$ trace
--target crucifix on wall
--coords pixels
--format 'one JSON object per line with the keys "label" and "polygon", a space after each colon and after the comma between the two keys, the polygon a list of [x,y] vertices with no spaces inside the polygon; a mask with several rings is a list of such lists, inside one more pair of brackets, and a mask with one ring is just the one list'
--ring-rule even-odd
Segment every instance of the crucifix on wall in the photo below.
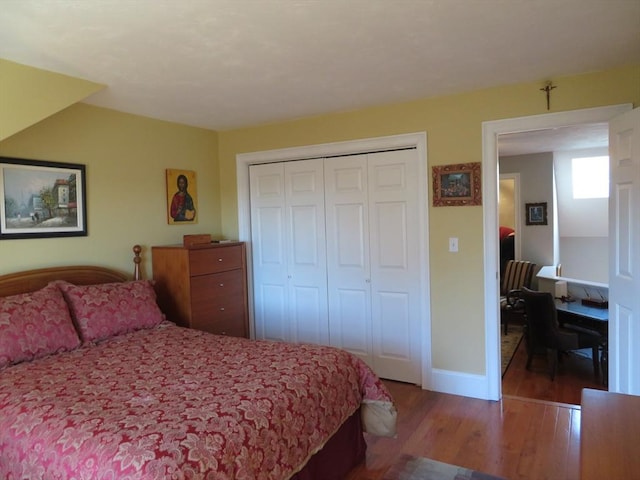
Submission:
{"label": "crucifix on wall", "polygon": [[554,86],[551,81],[550,81],[546,83],[545,87],[539,89],[542,91],[546,93],[547,110],[550,110],[550,98],[551,90],[552,90],[558,87]]}

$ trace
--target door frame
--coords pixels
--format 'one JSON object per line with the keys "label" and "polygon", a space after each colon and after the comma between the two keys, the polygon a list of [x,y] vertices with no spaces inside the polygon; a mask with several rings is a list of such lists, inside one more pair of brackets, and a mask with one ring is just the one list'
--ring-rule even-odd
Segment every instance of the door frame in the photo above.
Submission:
{"label": "door frame", "polygon": [[[237,154],[236,159],[239,240],[247,243],[247,259],[248,297],[253,299],[253,288],[252,275],[249,166],[256,164],[338,156],[407,148],[415,148],[417,152],[418,170],[420,180],[418,184],[418,209],[419,213],[418,224],[420,252],[420,290],[423,294],[420,299],[421,336],[420,349],[422,387],[426,388],[430,385],[432,376],[431,347],[431,337],[429,257],[428,212],[428,195],[427,144],[426,131],[405,134],[295,147]],[[255,338],[253,302],[249,301],[250,337]]]}
{"label": "door frame", "polygon": [[496,401],[502,399],[500,363],[499,279],[498,206],[498,135],[593,123],[607,123],[612,118],[633,108],[631,104],[617,105],[576,110],[483,122],[482,126],[483,146],[482,177],[482,188],[484,192],[483,210],[484,242],[485,359],[486,387],[484,398]]}

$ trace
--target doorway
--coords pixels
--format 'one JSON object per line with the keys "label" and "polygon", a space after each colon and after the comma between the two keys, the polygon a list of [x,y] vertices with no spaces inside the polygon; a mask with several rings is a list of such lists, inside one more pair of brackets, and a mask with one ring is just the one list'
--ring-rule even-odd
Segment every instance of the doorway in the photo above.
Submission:
{"label": "doorway", "polygon": [[483,123],[483,159],[482,166],[483,190],[486,194],[483,204],[485,238],[484,237],[485,291],[485,366],[487,374],[487,399],[500,400],[502,396],[501,383],[499,300],[498,209],[498,136],[502,134],[540,130],[567,126],[607,122],[614,117],[632,109],[630,104],[621,105],[547,114],[494,121]]}
{"label": "doorway", "polygon": [[[608,152],[609,128],[607,123],[570,126],[559,128],[500,135],[498,139],[499,160],[499,221],[501,236],[506,226],[514,229],[514,238],[524,243],[523,252],[514,259],[530,261],[537,265],[532,284],[534,290],[549,290],[550,281],[538,283],[535,273],[543,266],[562,264],[563,269],[576,275],[563,275],[589,281],[588,270],[606,270],[608,262],[607,239],[607,198],[585,202],[573,201],[571,158],[595,152],[602,154]],[[587,349],[563,355],[562,367],[553,382],[548,375],[548,363],[544,357],[536,355],[530,369],[526,368],[526,344],[522,341],[525,316],[514,315],[507,331],[506,326],[501,339],[502,370],[502,393],[506,395],[571,404],[579,404],[582,388],[604,389],[602,382],[593,375],[592,351]],[[514,212],[524,212],[525,202],[541,202],[549,202],[549,223],[542,226],[515,226]],[[525,181],[521,188],[522,200],[514,200],[514,177],[520,174]],[[501,269],[509,252],[508,246],[514,241],[508,238],[500,240]],[[577,224],[567,212],[581,213],[578,207],[587,209],[588,218]],[[583,261],[577,262],[579,269],[570,261],[574,257],[594,260],[585,265]],[[587,236],[601,223],[597,232],[604,238]],[[597,240],[598,248],[587,248]],[[565,248],[555,248],[564,242]],[[606,275],[601,281],[607,283]]]}

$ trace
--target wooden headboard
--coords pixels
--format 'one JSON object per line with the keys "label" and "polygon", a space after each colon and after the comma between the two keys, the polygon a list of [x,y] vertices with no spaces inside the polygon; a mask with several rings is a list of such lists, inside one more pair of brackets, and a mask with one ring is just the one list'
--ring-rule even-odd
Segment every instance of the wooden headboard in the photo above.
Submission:
{"label": "wooden headboard", "polygon": [[[93,266],[62,266],[24,271],[0,276],[0,297],[35,291],[44,287],[50,282],[56,280],[64,280],[77,285],[84,285],[127,281],[131,277],[118,271],[103,267]],[[139,266],[141,259],[141,247],[136,244],[133,248],[134,254],[134,271],[133,278],[137,280],[141,278]]]}

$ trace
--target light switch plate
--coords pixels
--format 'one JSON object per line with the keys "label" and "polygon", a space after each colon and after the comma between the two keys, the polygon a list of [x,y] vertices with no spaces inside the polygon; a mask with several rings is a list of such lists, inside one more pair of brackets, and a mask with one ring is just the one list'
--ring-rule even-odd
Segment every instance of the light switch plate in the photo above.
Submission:
{"label": "light switch plate", "polygon": [[449,252],[458,252],[458,238],[456,237],[450,237],[449,240]]}

